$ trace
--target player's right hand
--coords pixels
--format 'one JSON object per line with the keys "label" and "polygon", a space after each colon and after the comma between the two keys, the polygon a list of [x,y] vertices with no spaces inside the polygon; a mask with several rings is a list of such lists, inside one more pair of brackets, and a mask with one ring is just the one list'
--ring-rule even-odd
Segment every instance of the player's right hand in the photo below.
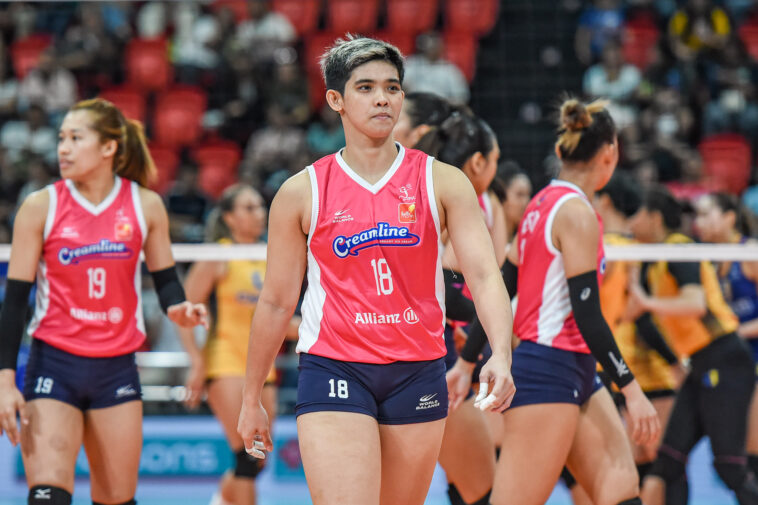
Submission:
{"label": "player's right hand", "polygon": [[482,368],[480,375],[480,383],[488,383],[489,395],[478,402],[478,407],[482,410],[489,410],[497,412],[504,412],[510,405],[516,391],[515,385],[510,370],[510,364],[504,355],[497,354],[493,354]]}
{"label": "player's right hand", "polygon": [[195,410],[202,400],[205,389],[206,375],[206,369],[204,360],[200,359],[191,364],[185,382],[185,394],[184,403],[187,408]]}
{"label": "player's right hand", "polygon": [[237,431],[243,440],[246,452],[252,456],[261,459],[265,459],[265,451],[269,452],[273,451],[273,444],[270,433],[268,416],[260,401],[260,397],[256,400],[249,400],[243,397],[243,403],[240,414]]}
{"label": "player's right hand", "polygon": [[[25,407],[25,401],[22,394],[15,385],[15,373],[11,374],[7,374],[11,378],[0,377],[0,437],[4,433],[7,435],[11,443],[15,446],[20,442],[20,434],[17,422],[17,412],[20,417],[22,425],[28,425],[29,423]],[[5,373],[4,369],[0,374]]]}
{"label": "player's right hand", "polygon": [[661,433],[661,424],[655,408],[644,394],[636,380],[622,388],[621,391],[624,395],[625,399],[626,407],[630,421],[630,426],[633,440],[640,445],[646,445],[651,444],[658,439]]}
{"label": "player's right hand", "polygon": [[470,363],[458,357],[453,367],[448,370],[446,374],[446,378],[448,391],[448,412],[452,412],[460,406],[466,398],[470,390],[472,378],[472,374],[476,363]]}

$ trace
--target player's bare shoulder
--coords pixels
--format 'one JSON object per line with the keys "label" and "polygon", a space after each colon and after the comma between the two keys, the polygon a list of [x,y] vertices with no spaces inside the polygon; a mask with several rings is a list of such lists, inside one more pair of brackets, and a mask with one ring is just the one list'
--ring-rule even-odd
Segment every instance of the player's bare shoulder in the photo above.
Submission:
{"label": "player's bare shoulder", "polygon": [[278,190],[271,205],[271,219],[277,218],[290,219],[296,219],[301,222],[303,231],[306,235],[310,229],[312,198],[312,189],[310,175],[307,169],[304,169],[287,179]]}
{"label": "player's bare shoulder", "polygon": [[24,199],[16,215],[14,226],[20,226],[38,228],[42,230],[44,227],[51,202],[48,188],[45,187],[30,194]]}

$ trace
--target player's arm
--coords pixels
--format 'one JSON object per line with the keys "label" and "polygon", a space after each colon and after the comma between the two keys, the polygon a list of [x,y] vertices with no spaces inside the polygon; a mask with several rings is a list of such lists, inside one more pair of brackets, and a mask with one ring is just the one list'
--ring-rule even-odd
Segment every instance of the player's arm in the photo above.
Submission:
{"label": "player's arm", "polygon": [[49,192],[45,189],[31,194],[25,200],[18,211],[14,222],[13,233],[5,296],[0,314],[0,436],[4,431],[13,445],[21,442],[16,423],[16,411],[20,414],[22,423],[27,423],[23,397],[16,387],[15,382],[16,361],[25,326],[29,295],[32,287],[43,246],[45,225],[49,203]]}
{"label": "player's arm", "polygon": [[[758,338],[758,319],[753,319],[753,320],[742,322],[738,329],[738,333],[741,337],[750,339],[754,338]],[[740,268],[741,267],[745,276],[756,284],[756,289],[758,289],[758,262],[750,261],[741,262]],[[747,243],[757,243],[751,240]]]}
{"label": "player's arm", "polygon": [[493,226],[491,232],[491,237],[495,253],[498,266],[502,266],[505,260],[508,241],[506,221],[505,213],[503,205],[494,193],[490,192],[490,198],[493,214]]}
{"label": "player's arm", "polygon": [[677,295],[669,297],[651,297],[639,282],[633,282],[630,287],[631,294],[637,298],[643,310],[649,311],[662,316],[701,317],[705,315],[707,311],[706,294],[701,282],[701,264],[696,262],[673,262],[668,265],[669,271],[676,281],[679,287],[679,291]]}
{"label": "player's arm", "polygon": [[[496,398],[493,409],[504,410],[509,404],[515,391],[510,374],[511,354],[512,316],[509,298],[504,286],[495,257],[491,239],[483,219],[473,187],[467,177],[457,168],[435,161],[433,168],[433,180],[442,216],[463,273],[473,297],[477,313],[489,338],[493,353],[488,370],[483,370],[482,382],[489,382],[490,377],[495,383],[492,391]],[[498,366],[497,374],[489,375]]]}
{"label": "player's arm", "polygon": [[287,180],[277,193],[272,203],[269,214],[266,274],[251,326],[249,348],[257,351],[248,353],[243,400],[238,429],[248,452],[258,457],[265,457],[260,449],[273,450],[268,424],[268,417],[261,405],[261,392],[265,381],[291,322],[298,300],[307,263],[307,231],[310,226],[311,190],[308,172],[304,171]]}
{"label": "player's arm", "polygon": [[147,229],[147,235],[144,240],[143,248],[147,267],[151,274],[161,307],[168,317],[175,323],[181,326],[191,327],[201,324],[207,326],[207,314],[204,305],[190,303],[187,299],[182,285],[177,274],[171,248],[168,215],[161,199],[155,192],[140,187],[140,198]]}
{"label": "player's arm", "polygon": [[592,354],[624,394],[630,416],[633,439],[642,444],[656,439],[660,432],[660,424],[655,410],[645,396],[621,355],[611,331],[601,311],[597,273],[597,249],[599,241],[599,227],[595,213],[586,202],[577,197],[564,203],[557,212],[553,225],[552,238],[554,245],[561,251],[573,315],[579,329]]}

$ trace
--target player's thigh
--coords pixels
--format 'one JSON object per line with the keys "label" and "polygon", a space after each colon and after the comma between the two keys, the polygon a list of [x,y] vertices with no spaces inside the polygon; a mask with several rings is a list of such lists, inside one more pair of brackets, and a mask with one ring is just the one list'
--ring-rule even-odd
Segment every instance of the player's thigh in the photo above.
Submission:
{"label": "player's thigh", "polygon": [[242,439],[237,432],[237,428],[242,401],[242,396],[244,385],[244,377],[231,376],[229,377],[218,377],[210,381],[207,388],[207,401],[213,413],[221,425],[230,448],[235,451],[242,449],[243,445]]}
{"label": "player's thigh", "polygon": [[[487,420],[484,413],[473,406],[473,398],[466,401],[448,416],[445,427],[439,461],[446,473],[448,480],[455,484],[463,499],[467,502],[474,502],[483,496],[491,489],[494,477],[495,465],[495,457],[494,446],[490,433]],[[502,414],[496,414],[498,423],[502,424]]]}
{"label": "player's thigh", "polygon": [[493,505],[517,504],[526,505],[541,505],[546,502],[561,472],[572,444],[579,414],[579,406],[568,403],[544,403],[526,405],[510,409],[503,414],[504,432],[499,460],[497,464],[491,501]]}
{"label": "player's thigh", "polygon": [[384,424],[379,426],[381,445],[381,505],[389,505],[401,503],[409,505],[422,505],[427,494],[439,453],[445,426],[445,419],[439,419],[434,421],[399,425],[390,425]]}
{"label": "player's thigh", "polygon": [[75,463],[82,444],[84,420],[82,411],[71,405],[57,400],[47,399],[38,399],[27,402],[26,407],[29,423],[21,426],[21,443],[22,455],[27,482],[30,487],[37,485],[51,485],[73,492]]}
{"label": "player's thigh", "polygon": [[376,419],[368,415],[352,412],[326,411],[317,411],[299,415],[297,419],[298,436],[301,455],[311,497],[314,505],[356,504],[365,505],[379,505],[381,471],[381,458],[379,429]]}
{"label": "player's thigh", "polygon": [[624,500],[633,498],[639,495],[638,476],[632,453],[632,449],[619,414],[607,390],[601,388],[582,406],[572,447],[566,463],[576,479],[588,493],[595,505],[615,505]]}
{"label": "player's thigh", "polygon": [[141,400],[135,400],[109,407],[88,410],[85,414],[84,443],[90,469],[92,500],[101,503],[122,503],[133,498],[136,491],[142,443],[142,432],[143,410]]}
{"label": "player's thigh", "polygon": [[748,431],[746,449],[749,454],[754,454],[758,453],[758,387],[756,387],[753,394],[750,406],[748,421]]}
{"label": "player's thigh", "polygon": [[495,447],[500,447],[504,436],[504,426],[502,413],[496,412],[488,411],[483,413],[489,430],[491,440],[492,440]]}

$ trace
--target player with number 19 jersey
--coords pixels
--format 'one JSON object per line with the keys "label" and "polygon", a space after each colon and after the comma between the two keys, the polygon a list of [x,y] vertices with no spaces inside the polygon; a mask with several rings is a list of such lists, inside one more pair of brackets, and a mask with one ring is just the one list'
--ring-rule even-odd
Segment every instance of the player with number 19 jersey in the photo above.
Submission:
{"label": "player with number 19 jersey", "polygon": [[145,332],[140,299],[140,254],[146,234],[146,224],[142,211],[137,183],[116,176],[113,190],[100,204],[94,205],[82,196],[71,181],[61,180],[47,187],[50,200],[44,232],[44,241],[37,276],[36,310],[28,332],[34,337],[54,347],[78,356],[95,357],[111,357],[131,353],[141,346],[145,338]]}
{"label": "player with number 19 jersey", "polygon": [[308,238],[308,285],[302,309],[303,319],[299,334],[298,351],[340,361],[381,364],[403,361],[433,360],[444,356],[444,284],[441,267],[440,225],[432,178],[432,158],[419,151],[407,149],[397,144],[398,156],[386,174],[376,184],[370,184],[353,171],[339,153],[324,157],[307,168],[312,188],[311,227]]}

